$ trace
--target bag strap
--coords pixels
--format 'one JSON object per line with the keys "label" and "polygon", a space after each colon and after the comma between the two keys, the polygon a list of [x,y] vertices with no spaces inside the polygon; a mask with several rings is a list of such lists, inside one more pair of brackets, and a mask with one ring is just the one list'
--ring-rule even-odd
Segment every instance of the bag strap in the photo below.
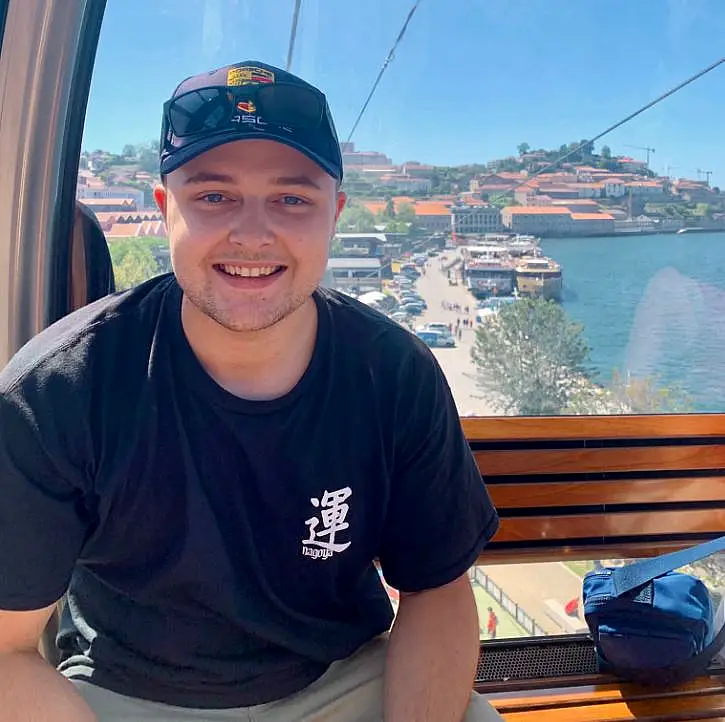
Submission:
{"label": "bag strap", "polygon": [[725,550],[725,536],[695,546],[653,558],[644,560],[615,569],[612,574],[612,580],[616,596],[619,597],[636,588],[643,586],[655,578],[673,570]]}

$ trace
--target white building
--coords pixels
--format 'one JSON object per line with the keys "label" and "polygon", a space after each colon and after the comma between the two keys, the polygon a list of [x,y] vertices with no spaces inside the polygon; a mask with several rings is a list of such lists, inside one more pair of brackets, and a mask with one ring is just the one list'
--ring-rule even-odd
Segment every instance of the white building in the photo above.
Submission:
{"label": "white building", "polygon": [[575,183],[570,187],[577,191],[578,197],[584,199],[600,198],[602,194],[602,186],[597,183]]}
{"label": "white building", "polygon": [[379,258],[361,257],[336,257],[328,259],[327,270],[322,284],[329,288],[359,293],[365,290],[382,290],[382,273],[381,262]]}
{"label": "white building", "polygon": [[342,256],[375,256],[380,255],[379,249],[388,242],[387,237],[385,233],[338,233],[334,236],[340,243],[343,250]]}
{"label": "white building", "polygon": [[646,162],[634,159],[630,157],[617,157],[617,161],[622,169],[628,172],[643,172],[647,170],[648,166]]}
{"label": "white building", "polygon": [[430,192],[432,185],[431,179],[426,177],[411,176],[400,174],[387,174],[381,176],[379,180],[380,185],[403,192],[422,192],[426,193]]}
{"label": "white building", "polygon": [[453,206],[451,209],[451,223],[453,232],[460,234],[478,234],[490,232],[496,232],[502,230],[501,212],[498,208],[491,206]]}
{"label": "white building", "polygon": [[618,198],[623,197],[626,193],[626,187],[624,182],[619,179],[608,179],[604,181],[604,195],[608,198]]}
{"label": "white building", "polygon": [[655,181],[634,181],[626,184],[626,189],[634,196],[643,196],[649,198],[663,196],[665,191],[662,183]]}
{"label": "white building", "polygon": [[145,209],[144,195],[144,191],[134,188],[119,186],[89,186],[83,183],[79,183],[77,187],[76,197],[78,200],[87,199],[129,199],[135,201],[136,205],[136,209],[141,210]]}

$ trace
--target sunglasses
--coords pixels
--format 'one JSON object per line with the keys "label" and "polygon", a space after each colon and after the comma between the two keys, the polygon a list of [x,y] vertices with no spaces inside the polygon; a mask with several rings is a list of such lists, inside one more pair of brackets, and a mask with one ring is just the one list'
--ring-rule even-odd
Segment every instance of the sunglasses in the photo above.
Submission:
{"label": "sunglasses", "polygon": [[245,114],[260,116],[266,123],[302,130],[313,130],[318,128],[322,121],[326,106],[325,96],[315,89],[287,83],[276,83],[264,85],[241,87],[233,90],[225,86],[212,86],[190,91],[168,101],[165,105],[165,116],[172,132],[178,138],[228,129],[234,115]]}

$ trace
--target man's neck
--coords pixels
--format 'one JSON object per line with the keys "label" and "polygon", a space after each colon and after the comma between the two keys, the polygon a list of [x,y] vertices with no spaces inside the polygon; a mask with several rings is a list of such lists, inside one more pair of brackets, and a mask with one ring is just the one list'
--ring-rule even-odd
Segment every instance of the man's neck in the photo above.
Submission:
{"label": "man's neck", "polygon": [[260,331],[247,333],[230,331],[205,315],[184,296],[181,309],[182,325],[188,342],[206,372],[224,389],[238,397],[251,400],[268,400],[278,398],[291,391],[303,376],[311,360],[317,335],[318,315],[315,301],[311,298],[296,311],[269,328]]}

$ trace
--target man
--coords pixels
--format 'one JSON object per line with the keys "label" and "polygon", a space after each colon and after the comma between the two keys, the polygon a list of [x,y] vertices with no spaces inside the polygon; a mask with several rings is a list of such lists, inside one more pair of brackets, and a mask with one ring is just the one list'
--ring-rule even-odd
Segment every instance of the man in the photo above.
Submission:
{"label": "man", "polygon": [[[196,720],[452,722],[501,719],[482,698],[471,693],[478,648],[478,619],[466,572],[497,527],[498,519],[463,436],[451,394],[439,367],[423,344],[388,319],[342,295],[319,289],[337,219],[345,203],[339,146],[324,95],[297,77],[259,62],[246,62],[184,80],[164,107],[159,186],[154,193],[167,223],[174,273],[93,303],[43,332],[18,353],[0,377],[0,610],[0,703],[7,720]],[[53,605],[68,590],[58,642],[65,657],[58,675],[33,651]],[[373,562],[377,557],[387,581],[400,592],[399,611],[388,639],[392,610]]]}

